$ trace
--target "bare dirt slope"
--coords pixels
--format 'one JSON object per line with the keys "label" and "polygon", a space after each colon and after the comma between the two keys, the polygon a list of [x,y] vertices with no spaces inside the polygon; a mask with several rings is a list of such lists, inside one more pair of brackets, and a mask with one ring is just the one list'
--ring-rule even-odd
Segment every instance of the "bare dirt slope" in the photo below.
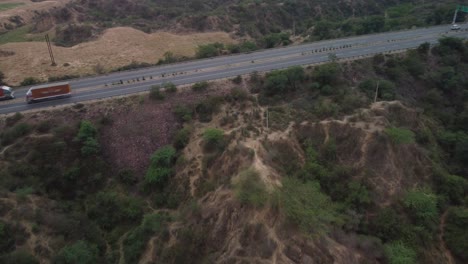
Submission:
{"label": "bare dirt slope", "polygon": [[[61,7],[71,1],[69,0],[50,0],[38,2],[33,2],[29,0],[0,0],[0,4],[9,3],[24,3],[11,9],[5,10],[0,12],[0,32],[6,31],[5,26],[15,27],[20,26],[20,24],[27,24],[31,23],[36,16],[41,12],[56,8]],[[14,17],[19,17],[19,20],[13,20],[22,22],[19,24],[14,22],[10,19]]]}
{"label": "bare dirt slope", "polygon": [[151,63],[156,63],[158,59],[163,58],[164,53],[170,51],[176,56],[194,56],[198,45],[216,42],[231,43],[235,41],[226,33],[222,32],[199,33],[184,35],[177,35],[165,32],[160,32],[148,34],[132,28],[122,27],[107,30],[98,40],[84,43],[68,48],[53,46],[54,55],[58,66],[50,66],[50,60],[46,44],[41,42],[9,43],[0,46],[0,50],[15,53],[10,56],[2,57],[0,64],[0,69],[6,76],[6,82],[13,85],[17,85],[26,77],[34,77],[46,80],[48,76],[77,75],[95,74],[94,67],[99,64],[107,70],[127,65],[133,61]]}

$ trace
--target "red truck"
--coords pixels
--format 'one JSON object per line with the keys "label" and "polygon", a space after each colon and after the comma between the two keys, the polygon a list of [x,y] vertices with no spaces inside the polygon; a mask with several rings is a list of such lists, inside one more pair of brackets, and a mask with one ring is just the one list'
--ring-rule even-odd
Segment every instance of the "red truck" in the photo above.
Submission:
{"label": "red truck", "polygon": [[6,86],[0,86],[0,100],[7,99],[13,99],[15,98],[14,93],[10,87]]}
{"label": "red truck", "polygon": [[26,94],[26,103],[32,103],[41,100],[58,98],[67,97],[71,96],[71,88],[68,82],[64,82],[60,83],[48,84],[36,86],[31,87]]}

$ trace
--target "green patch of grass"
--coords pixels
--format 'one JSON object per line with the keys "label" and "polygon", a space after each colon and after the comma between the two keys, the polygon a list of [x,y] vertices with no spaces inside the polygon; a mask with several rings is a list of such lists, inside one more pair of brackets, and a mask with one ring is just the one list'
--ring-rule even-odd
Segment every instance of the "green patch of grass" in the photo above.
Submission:
{"label": "green patch of grass", "polygon": [[386,129],[385,128],[385,133],[389,136],[394,143],[399,144],[407,144],[414,143],[415,141],[415,133],[410,130],[402,128],[390,127]]}
{"label": "green patch of grass", "polygon": [[43,39],[42,35],[40,36],[28,36],[29,31],[30,32],[31,27],[32,26],[28,25],[26,26],[20,27],[3,34],[0,35],[0,45],[12,42],[23,42],[34,41],[38,41]]}
{"label": "green patch of grass", "polygon": [[12,9],[18,6],[24,5],[24,3],[0,3],[0,11],[6,11],[4,10]]}

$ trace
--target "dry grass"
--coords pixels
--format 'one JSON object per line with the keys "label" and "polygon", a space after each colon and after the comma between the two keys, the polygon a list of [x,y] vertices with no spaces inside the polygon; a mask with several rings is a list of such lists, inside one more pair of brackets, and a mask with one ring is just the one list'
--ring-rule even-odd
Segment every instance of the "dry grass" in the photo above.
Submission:
{"label": "dry grass", "polygon": [[[78,75],[94,74],[94,67],[98,64],[104,65],[105,70],[117,68],[129,64],[133,61],[151,63],[156,63],[167,51],[171,51],[177,56],[194,56],[197,45],[215,42],[231,43],[235,41],[227,33],[221,32],[200,33],[184,35],[177,35],[165,32],[160,32],[149,34],[129,27],[120,27],[107,30],[99,39],[67,48],[53,46],[54,55],[58,66],[51,66],[46,43],[36,42],[8,43],[0,46],[1,50],[15,53],[14,55],[3,58],[0,62],[0,69],[6,76],[6,82],[13,85],[17,85],[26,77],[30,76],[46,80],[49,76]],[[67,62],[70,66],[62,66]]]}

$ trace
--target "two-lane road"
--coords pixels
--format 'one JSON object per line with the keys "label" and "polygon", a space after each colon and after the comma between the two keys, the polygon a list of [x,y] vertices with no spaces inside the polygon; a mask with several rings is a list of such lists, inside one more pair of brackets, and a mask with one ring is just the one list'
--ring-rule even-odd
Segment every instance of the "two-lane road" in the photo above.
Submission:
{"label": "two-lane road", "polygon": [[[335,54],[338,59],[354,58],[366,55],[413,48],[425,42],[436,43],[438,39],[444,36],[454,36],[464,38],[468,38],[468,26],[462,24],[462,30],[451,32],[448,25],[434,27],[354,37],[323,41],[294,46],[259,51],[250,53],[219,57],[161,66],[123,72],[119,72],[93,77],[70,80],[73,92],[73,97],[41,102],[29,105],[24,102],[25,93],[29,87],[15,88],[15,94],[18,99],[0,102],[0,114],[3,114],[57,105],[61,105],[146,91],[153,85],[165,82],[172,82],[177,85],[186,84],[235,76],[250,73],[254,71],[269,71],[297,65],[306,65],[325,62],[329,60],[329,53]],[[124,84],[118,84],[121,80]]]}

